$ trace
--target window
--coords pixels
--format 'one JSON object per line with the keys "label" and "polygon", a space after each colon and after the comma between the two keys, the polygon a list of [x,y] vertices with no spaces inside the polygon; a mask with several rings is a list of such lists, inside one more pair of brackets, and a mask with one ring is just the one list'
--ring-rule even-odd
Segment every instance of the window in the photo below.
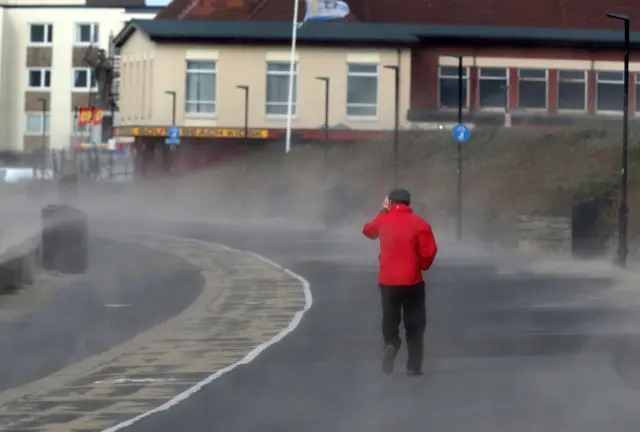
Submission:
{"label": "window", "polygon": [[597,91],[596,110],[599,111],[616,111],[623,112],[624,82],[624,73],[616,71],[602,71],[597,73]]}
{"label": "window", "polygon": [[29,31],[30,43],[32,45],[40,45],[51,44],[53,40],[53,24],[30,24],[30,33]]}
{"label": "window", "polygon": [[479,72],[479,108],[504,108],[507,104],[508,75],[507,74],[508,69],[504,68],[482,68]]}
{"label": "window", "polygon": [[48,68],[31,68],[27,70],[28,76],[28,89],[32,89],[39,90],[49,89],[51,84],[51,70]]}
{"label": "window", "polygon": [[[267,83],[266,106],[266,115],[286,115],[287,112],[289,84],[290,62],[267,62]],[[295,115],[297,111],[297,86],[298,64],[296,62],[294,68],[293,85],[292,106],[292,114]]]}
{"label": "window", "polygon": [[360,64],[352,63],[348,64],[347,95],[347,116],[352,117],[377,117],[378,88],[378,64]]}
{"label": "window", "polygon": [[[439,67],[439,106],[442,108],[457,108],[459,103],[458,82],[458,67]],[[469,69],[465,66],[462,70],[462,106],[468,106],[468,75]]]}
{"label": "window", "polygon": [[48,113],[44,115],[44,117],[42,113],[27,113],[26,115],[25,134],[30,135],[43,135],[43,126],[44,128],[44,133],[48,135],[49,129],[49,115]]}
{"label": "window", "polygon": [[76,45],[91,44],[99,42],[99,23],[83,23],[81,24],[76,24]]}
{"label": "window", "polygon": [[95,77],[90,68],[73,68],[73,91],[89,91],[97,89],[97,83]]}
{"label": "window", "polygon": [[547,71],[544,69],[519,69],[518,92],[519,108],[539,109],[547,109]]}
{"label": "window", "polygon": [[216,86],[217,70],[215,61],[186,61],[186,81],[185,104],[185,112],[188,114],[207,113],[211,114],[216,112]]}
{"label": "window", "polygon": [[572,70],[558,70],[558,110],[586,110],[586,71]]}

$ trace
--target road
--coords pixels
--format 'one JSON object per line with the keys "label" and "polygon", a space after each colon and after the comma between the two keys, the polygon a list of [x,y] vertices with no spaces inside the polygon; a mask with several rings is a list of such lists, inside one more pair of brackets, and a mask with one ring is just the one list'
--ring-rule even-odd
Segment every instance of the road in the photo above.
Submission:
{"label": "road", "polygon": [[379,301],[375,281],[376,246],[356,237],[307,231],[212,228],[204,226],[173,230],[181,234],[255,251],[292,269],[310,282],[315,302],[295,332],[260,355],[257,359],[223,376],[175,406],[140,420],[126,430],[134,432],[217,431],[350,431],[472,431],[476,432],[517,431],[614,431],[638,431],[640,394],[640,304],[635,287],[618,286],[606,272],[553,274],[502,265],[489,256],[483,258],[445,246],[429,278],[426,376],[410,377],[403,373],[404,351],[393,376],[384,376],[380,369]]}
{"label": "road", "polygon": [[[0,318],[0,354],[3,366],[0,370],[0,391],[23,385],[47,376],[69,364],[77,362],[115,346],[181,311],[197,297],[203,286],[203,280],[199,270],[174,256],[158,250],[91,237],[90,242],[90,270],[83,276],[60,276],[41,278],[36,287],[28,287],[8,297],[1,297]],[[180,286],[180,295],[176,295],[175,286]]]}

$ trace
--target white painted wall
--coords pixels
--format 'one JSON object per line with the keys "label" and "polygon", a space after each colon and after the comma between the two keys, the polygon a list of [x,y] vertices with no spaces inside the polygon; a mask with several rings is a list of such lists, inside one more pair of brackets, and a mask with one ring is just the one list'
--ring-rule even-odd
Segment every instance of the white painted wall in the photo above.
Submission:
{"label": "white painted wall", "polygon": [[[22,149],[25,126],[25,91],[27,86],[26,57],[29,35],[30,23],[53,23],[53,52],[51,84],[51,117],[50,144],[51,148],[62,148],[68,146],[72,132],[72,107],[71,103],[72,83],[72,54],[75,41],[76,23],[99,23],[99,47],[108,49],[110,33],[115,35],[122,29],[125,23],[132,19],[153,19],[155,12],[136,11],[130,14],[123,8],[59,7],[12,7],[4,8],[0,7],[0,28],[2,39],[0,46],[0,104],[3,113],[1,121],[0,149]],[[82,4],[85,0],[65,0],[63,4]],[[20,4],[33,4],[32,0],[20,0]],[[18,0],[8,0],[14,5]]]}

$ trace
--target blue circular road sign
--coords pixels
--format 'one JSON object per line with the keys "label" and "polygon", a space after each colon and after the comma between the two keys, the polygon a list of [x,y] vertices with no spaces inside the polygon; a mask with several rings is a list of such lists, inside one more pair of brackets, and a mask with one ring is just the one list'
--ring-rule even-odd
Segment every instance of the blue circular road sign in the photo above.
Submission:
{"label": "blue circular road sign", "polygon": [[460,143],[462,143],[468,141],[470,137],[470,130],[468,126],[464,124],[456,124],[453,129],[452,131],[454,140]]}

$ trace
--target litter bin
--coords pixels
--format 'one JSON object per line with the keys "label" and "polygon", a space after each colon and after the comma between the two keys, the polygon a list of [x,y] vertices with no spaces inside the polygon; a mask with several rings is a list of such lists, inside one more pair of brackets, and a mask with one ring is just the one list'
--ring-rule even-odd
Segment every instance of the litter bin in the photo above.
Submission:
{"label": "litter bin", "polygon": [[42,264],[44,269],[70,274],[84,273],[88,266],[88,219],[85,213],[75,208],[63,205],[49,205],[42,210],[43,229],[42,234]]}

